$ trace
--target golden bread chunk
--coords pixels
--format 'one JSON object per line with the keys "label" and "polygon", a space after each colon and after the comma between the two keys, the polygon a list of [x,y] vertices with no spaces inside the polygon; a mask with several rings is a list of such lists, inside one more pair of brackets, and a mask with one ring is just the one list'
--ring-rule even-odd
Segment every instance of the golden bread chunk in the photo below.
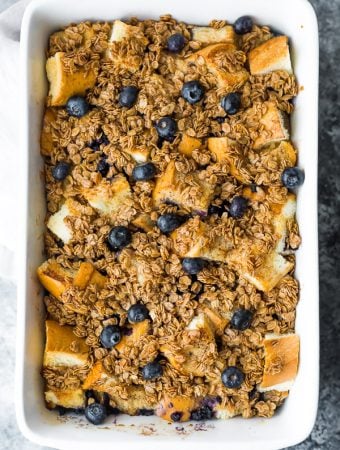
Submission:
{"label": "golden bread chunk", "polygon": [[242,183],[249,183],[251,180],[248,172],[245,167],[246,163],[244,158],[241,154],[240,150],[236,142],[232,140],[227,137],[209,137],[208,140],[208,149],[212,152],[216,159],[217,163],[228,162],[230,169],[230,174]]}
{"label": "golden bread chunk", "polygon": [[165,171],[157,179],[155,187],[152,195],[154,204],[157,208],[162,202],[173,202],[191,211],[201,214],[207,214],[208,209],[214,192],[214,186],[207,182],[199,178],[198,173],[194,172],[187,174],[180,173],[176,169],[174,161],[170,161]]}
{"label": "golden bread chunk", "polygon": [[40,145],[41,153],[44,157],[50,155],[53,149],[53,132],[52,134],[53,125],[56,121],[57,113],[55,109],[51,108],[47,108],[44,113],[42,129],[40,140]]}
{"label": "golden bread chunk", "polygon": [[139,341],[141,337],[148,335],[151,329],[150,322],[149,320],[144,320],[144,321],[137,323],[132,324],[129,328],[130,334],[124,335],[119,343],[115,347],[116,351],[123,352],[133,346]]}
{"label": "golden bread chunk", "polygon": [[142,163],[147,162],[148,159],[150,155],[150,149],[145,148],[141,147],[134,147],[130,149],[128,148],[124,148],[123,151],[124,152],[131,156],[137,163]]}
{"label": "golden bread chunk", "polygon": [[230,406],[226,405],[226,406],[217,405],[214,409],[215,413],[215,417],[218,419],[225,420],[232,418],[240,414],[240,413],[235,406]]}
{"label": "golden bread chunk", "polygon": [[37,273],[39,280],[46,290],[50,292],[53,296],[60,300],[62,295],[66,290],[72,286],[75,273],[75,271],[68,269],[63,268],[55,259],[51,258],[43,263],[37,270]]}
{"label": "golden bread chunk", "polygon": [[[231,54],[237,51],[236,46],[230,43],[218,43],[209,45],[191,55],[183,61],[185,63],[195,63],[202,59],[203,59],[209,72],[215,76],[218,87],[223,89],[228,92],[233,92],[238,90],[246,82],[249,77],[249,73],[244,69],[233,72],[229,72],[221,66],[220,62],[225,54]],[[183,68],[183,63],[180,64]]]}
{"label": "golden bread chunk", "polygon": [[76,201],[70,198],[65,201],[61,207],[57,212],[50,216],[47,222],[47,228],[60,239],[66,244],[67,244],[72,240],[73,236],[72,230],[65,221],[65,218],[70,217],[82,217],[81,205]]}
{"label": "golden bread chunk", "polygon": [[275,250],[279,253],[283,252],[285,246],[285,242],[288,232],[288,221],[294,219],[296,212],[296,196],[292,193],[288,193],[287,198],[285,202],[281,204],[271,204],[271,210],[273,214],[273,225],[275,236],[277,239],[277,244]]}
{"label": "golden bread chunk", "polygon": [[45,392],[45,400],[48,408],[53,409],[58,406],[60,406],[69,409],[80,409],[85,407],[85,394],[82,389],[64,390],[54,390],[50,389]]}
{"label": "golden bread chunk", "polygon": [[187,135],[188,134],[183,134],[180,142],[178,148],[179,152],[188,157],[192,156],[193,151],[200,148],[202,144],[201,140]]}
{"label": "golden bread chunk", "polygon": [[223,334],[224,330],[228,323],[230,319],[231,314],[229,313],[224,313],[223,315],[210,306],[203,304],[200,308],[200,309],[209,320],[212,327],[214,331],[218,334]]}
{"label": "golden bread chunk", "polygon": [[43,365],[46,367],[80,367],[87,363],[89,354],[89,348],[85,342],[85,340],[76,336],[73,332],[73,327],[59,325],[58,322],[50,320],[46,320],[46,340]]}
{"label": "golden bread chunk", "polygon": [[261,188],[257,186],[255,186],[253,190],[250,186],[247,186],[243,188],[242,192],[242,196],[252,202],[261,202],[265,200],[266,196],[266,192]]}
{"label": "golden bread chunk", "polygon": [[127,24],[126,23],[119,20],[115,20],[112,27],[111,35],[109,39],[110,42],[120,42],[124,40],[124,39],[128,39],[140,33],[140,29],[138,27]]}
{"label": "golden bread chunk", "polygon": [[89,188],[85,188],[82,190],[82,194],[92,207],[98,211],[101,214],[109,216],[113,216],[119,214],[119,212],[123,211],[124,207],[132,205],[132,195],[130,186],[124,175],[117,175],[111,180],[102,179],[96,186]]}
{"label": "golden bread chunk", "polygon": [[236,37],[234,29],[230,24],[225,26],[217,29],[210,27],[192,27],[192,40],[200,42],[204,44],[211,44],[225,42],[229,43],[236,44]]}
{"label": "golden bread chunk", "polygon": [[106,277],[101,274],[97,271],[92,263],[88,262],[82,262],[77,273],[76,273],[72,284],[80,289],[85,289],[89,284],[93,284],[97,286],[97,287],[101,289],[104,287],[107,280]]}
{"label": "golden bread chunk", "polygon": [[259,149],[264,146],[270,144],[274,142],[279,142],[285,140],[289,140],[290,135],[289,128],[289,118],[286,113],[278,109],[275,103],[269,101],[264,103],[266,107],[266,111],[259,121],[263,128],[261,132],[259,137],[255,140],[254,145],[254,149]]}
{"label": "golden bread chunk", "polygon": [[65,54],[64,52],[58,52],[53,56],[48,59],[46,65],[47,77],[50,83],[49,96],[49,103],[53,106],[64,106],[69,98],[75,95],[84,95],[88,89],[93,88],[96,82],[97,76],[97,71],[94,69],[89,70],[79,69],[75,72],[71,72],[67,70],[63,61]]}
{"label": "golden bread chunk", "polygon": [[146,409],[155,409],[157,405],[153,395],[151,396],[147,394],[143,386],[132,385],[124,386],[124,391],[126,392],[126,396],[121,394],[121,387],[112,388],[108,392],[110,399],[110,405],[117,408],[122,412],[131,415],[135,415],[139,413],[139,410]]}
{"label": "golden bread chunk", "polygon": [[156,415],[163,419],[173,423],[172,413],[181,413],[179,422],[184,422],[190,420],[191,411],[195,409],[196,403],[195,399],[191,397],[179,396],[172,397],[166,396],[160,402],[157,406],[156,411]]}
{"label": "golden bread chunk", "polygon": [[155,225],[155,222],[151,220],[151,218],[148,214],[144,213],[140,213],[132,222],[132,224],[138,228],[139,228],[146,232],[152,231]]}
{"label": "golden bread chunk", "polygon": [[251,75],[263,75],[274,71],[283,70],[289,73],[293,73],[287,36],[277,36],[263,43],[249,52],[249,64]]}
{"label": "golden bread chunk", "polygon": [[138,284],[142,286],[147,282],[154,279],[154,275],[150,269],[148,260],[143,256],[138,255],[133,251],[128,249],[124,249],[119,256],[119,262],[121,262],[124,269],[135,274]]}
{"label": "golden bread chunk", "polygon": [[270,390],[285,391],[289,390],[293,383],[297,373],[299,360],[299,336],[295,334],[278,335],[276,334],[270,334],[265,336],[264,344],[265,354],[265,363],[263,379],[258,389],[261,392],[265,392]]}
{"label": "golden bread chunk", "polygon": [[84,390],[95,390],[99,392],[105,392],[114,386],[116,386],[118,383],[117,379],[106,371],[101,361],[97,361],[92,368],[88,374],[82,386]]}

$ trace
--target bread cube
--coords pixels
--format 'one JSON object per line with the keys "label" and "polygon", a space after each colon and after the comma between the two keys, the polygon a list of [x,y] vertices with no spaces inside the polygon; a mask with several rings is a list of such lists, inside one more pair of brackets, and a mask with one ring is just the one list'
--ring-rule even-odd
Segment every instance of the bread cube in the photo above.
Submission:
{"label": "bread cube", "polygon": [[138,284],[142,286],[147,282],[154,279],[154,275],[150,269],[148,261],[145,257],[138,255],[133,251],[128,249],[124,249],[119,256],[119,261],[122,265],[125,271],[132,272],[136,276]]}
{"label": "bread cube", "polygon": [[181,413],[180,422],[185,422],[190,420],[190,415],[192,410],[194,410],[197,403],[193,397],[177,396],[173,397],[165,396],[160,402],[156,409],[156,415],[163,419],[173,423],[172,414],[175,413]]}
{"label": "bread cube", "polygon": [[237,143],[227,137],[209,137],[208,140],[208,148],[214,155],[218,163],[227,162],[230,168],[230,174],[240,182],[243,183],[250,183],[251,179],[249,174],[245,167],[246,163],[237,146]]}
{"label": "bread cube", "polygon": [[52,131],[53,129],[53,125],[56,121],[57,114],[56,110],[48,107],[45,111],[43,121],[43,125],[41,133],[40,142],[40,148],[42,156],[49,156],[53,149],[54,144],[53,143],[53,135]]}
{"label": "bread cube", "polygon": [[295,334],[287,334],[281,335],[273,334],[269,334],[265,336],[264,344],[263,342],[265,353],[265,364],[263,378],[258,390],[264,392],[273,390],[280,391],[288,391],[291,387],[295,379],[297,373],[299,360],[299,336]]}
{"label": "bread cube", "polygon": [[183,154],[188,157],[192,156],[193,151],[200,148],[202,144],[201,140],[187,135],[183,133],[181,141],[179,144],[178,148],[179,152]]}
{"label": "bread cube", "polygon": [[101,290],[105,285],[107,278],[98,272],[95,268],[92,263],[88,262],[82,262],[77,273],[76,273],[72,284],[80,289],[84,289],[90,284],[94,284]]}
{"label": "bread cube", "polygon": [[218,334],[223,334],[224,330],[226,327],[231,317],[230,318],[231,315],[227,313],[221,314],[213,308],[204,304],[200,307],[200,309],[209,320],[212,327],[214,331]]}
{"label": "bread cube", "polygon": [[214,408],[215,413],[215,417],[218,419],[225,420],[232,418],[240,414],[235,406],[228,405],[224,406],[218,405]]}
{"label": "bread cube", "polygon": [[109,39],[110,42],[120,42],[124,40],[134,36],[140,33],[140,29],[138,27],[127,24],[126,23],[119,20],[115,20],[112,27],[111,35]]}
{"label": "bread cube", "polygon": [[146,163],[150,155],[150,149],[138,147],[136,147],[131,149],[125,148],[124,147],[123,152],[127,153],[129,155],[138,163]]}
{"label": "bread cube", "polygon": [[251,75],[263,75],[274,71],[283,70],[289,73],[293,73],[287,36],[277,36],[263,43],[249,52],[249,64]]}
{"label": "bread cube", "polygon": [[86,378],[83,384],[83,390],[94,390],[100,392],[105,392],[110,389],[110,387],[118,385],[118,380],[113,376],[107,372],[103,365],[102,361],[97,361],[93,366]]}
{"label": "bread cube", "polygon": [[[145,390],[144,386],[132,385],[125,385],[123,386],[112,388],[108,392],[110,399],[110,405],[118,409],[125,414],[134,415],[138,414],[140,410],[145,409],[152,410],[156,408],[156,401],[154,395],[148,395]],[[122,387],[126,393],[126,397],[121,394]]]}
{"label": "bread cube", "polygon": [[287,223],[295,217],[296,209],[296,196],[292,193],[288,193],[286,202],[282,204],[271,204],[271,210],[273,214],[273,226],[275,235],[277,239],[277,243],[275,249],[279,253],[284,251],[285,244],[285,240],[287,236],[288,232],[288,227]]}
{"label": "bread cube", "polygon": [[155,225],[155,222],[151,220],[151,218],[148,214],[144,213],[140,213],[133,221],[132,219],[132,224],[138,228],[139,228],[146,232],[152,231]]}
{"label": "bread cube", "polygon": [[263,126],[263,130],[260,135],[255,141],[253,147],[255,150],[272,143],[287,140],[289,140],[290,134],[289,127],[289,118],[287,114],[280,110],[278,108],[273,102],[268,101],[263,104],[266,106],[266,111],[260,120],[260,124]]}
{"label": "bread cube", "polygon": [[85,342],[85,340],[76,336],[73,332],[73,328],[69,326],[62,326],[58,324],[58,322],[51,320],[46,320],[46,340],[43,365],[46,367],[81,367],[87,363],[89,354],[89,348]]}
{"label": "bread cube", "polygon": [[144,321],[137,323],[132,324],[129,328],[130,334],[124,335],[119,343],[114,348],[119,352],[123,352],[129,348],[133,346],[139,341],[141,337],[148,335],[151,329],[149,320],[144,320]]}
{"label": "bread cube", "polygon": [[93,88],[96,82],[97,76],[97,71],[94,69],[87,71],[82,68],[72,73],[66,70],[63,60],[65,53],[63,52],[58,52],[53,56],[48,59],[46,65],[47,77],[50,83],[49,100],[50,105],[55,106],[64,106],[69,98],[75,95],[84,95],[88,89]]}
{"label": "bread cube", "polygon": [[258,186],[255,187],[255,190],[248,186],[247,186],[243,188],[242,192],[242,196],[249,200],[251,202],[262,202],[264,201],[266,197],[266,193],[264,189],[263,189]]}
{"label": "bread cube", "polygon": [[193,331],[197,330],[201,331],[202,330],[206,337],[212,341],[214,341],[214,332],[211,321],[210,320],[206,314],[202,312],[201,312],[193,318],[186,328],[186,330]]}
{"label": "bread cube", "polygon": [[45,400],[48,408],[53,409],[59,406],[69,409],[81,409],[85,407],[85,394],[82,389],[64,390],[48,389],[50,390],[45,391]]}
{"label": "bread cube", "polygon": [[236,44],[236,36],[233,27],[229,25],[217,29],[210,27],[192,27],[192,40],[200,42],[204,44],[211,44],[225,42],[229,43]]}
{"label": "bread cube", "polygon": [[75,273],[75,271],[68,269],[63,268],[55,259],[51,258],[43,263],[37,270],[37,273],[39,280],[46,290],[50,292],[53,296],[60,300],[63,293],[72,286]]}
{"label": "bread cube", "polygon": [[111,180],[102,179],[96,186],[89,188],[85,188],[82,190],[82,194],[92,207],[98,211],[101,215],[113,216],[117,215],[124,207],[132,205],[132,195],[129,183],[123,175],[117,175]]}
{"label": "bread cube", "polygon": [[72,240],[73,236],[71,228],[67,225],[64,219],[67,217],[81,217],[82,214],[81,209],[81,205],[73,199],[67,199],[65,202],[57,212],[50,216],[47,222],[47,228],[51,231],[60,239],[66,244],[67,244]]}
{"label": "bread cube", "polygon": [[214,192],[214,186],[198,178],[198,173],[194,172],[189,174],[183,174],[177,171],[175,165],[175,161],[170,161],[166,169],[162,175],[157,178],[156,184],[152,194],[154,204],[157,208],[162,202],[173,202],[191,211],[204,215],[206,215]]}

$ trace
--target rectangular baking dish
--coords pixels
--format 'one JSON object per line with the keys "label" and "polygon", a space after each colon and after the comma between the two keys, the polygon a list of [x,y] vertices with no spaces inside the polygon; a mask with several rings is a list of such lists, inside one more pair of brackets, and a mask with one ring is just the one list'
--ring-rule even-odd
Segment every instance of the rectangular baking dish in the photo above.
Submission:
{"label": "rectangular baking dish", "polygon": [[[319,352],[317,193],[318,85],[318,33],[316,16],[310,4],[305,0],[274,1],[270,0],[197,0],[193,1],[169,0],[128,0],[117,2],[110,0],[36,0],[28,6],[23,20],[21,38],[21,75],[22,83],[21,128],[22,202],[20,206],[22,212],[18,304],[16,393],[17,420],[22,433],[35,443],[60,449],[81,448],[85,450],[97,445],[103,450],[118,444],[127,448],[149,449],[158,446],[164,450],[169,448],[202,449],[210,445],[223,445],[234,450],[242,449],[261,450],[282,448],[298,443],[308,436],[315,421],[318,398]],[[205,425],[189,424],[169,424],[155,417],[137,417],[119,416],[104,426],[94,427],[79,416],[63,419],[45,409],[40,371],[44,344],[44,310],[41,290],[35,274],[37,266],[43,261],[43,237],[45,208],[44,187],[41,172],[43,166],[39,151],[39,137],[47,83],[45,73],[45,52],[49,34],[72,22],[91,20],[111,21],[116,18],[125,19],[135,15],[141,18],[155,18],[169,12],[177,19],[194,24],[206,24],[212,19],[226,19],[231,22],[243,14],[251,14],[259,24],[268,24],[291,38],[293,66],[301,87],[292,121],[292,138],[299,151],[299,163],[306,173],[305,184],[299,189],[297,213],[303,243],[297,254],[297,266],[296,275],[301,285],[301,296],[297,311],[296,330],[301,339],[301,355],[298,376],[288,399],[272,419],[250,419],[234,418],[227,421],[214,421]]]}

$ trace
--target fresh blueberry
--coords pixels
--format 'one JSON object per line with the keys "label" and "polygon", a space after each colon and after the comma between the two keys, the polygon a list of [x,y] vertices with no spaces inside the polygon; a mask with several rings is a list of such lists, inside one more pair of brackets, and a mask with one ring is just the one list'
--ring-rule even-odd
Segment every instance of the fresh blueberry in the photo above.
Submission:
{"label": "fresh blueberry", "polygon": [[291,189],[294,188],[301,186],[303,184],[305,177],[304,171],[303,171],[297,167],[290,167],[292,168],[287,168],[283,171],[281,179],[284,186]]}
{"label": "fresh blueberry", "polygon": [[239,111],[241,104],[241,97],[239,93],[235,92],[228,94],[222,98],[221,103],[222,108],[224,109],[226,113],[230,115],[234,115]]}
{"label": "fresh blueberry", "polygon": [[239,309],[234,312],[230,322],[231,326],[235,329],[242,331],[250,327],[253,315],[251,311],[244,309]]}
{"label": "fresh blueberry", "polygon": [[219,206],[215,205],[210,205],[208,209],[208,215],[218,214],[216,215],[221,216],[225,211],[225,209],[223,205]]}
{"label": "fresh blueberry", "polygon": [[157,221],[157,225],[161,232],[165,234],[169,234],[183,224],[186,218],[182,216],[177,214],[173,214],[169,213],[170,214],[165,214],[159,217]]}
{"label": "fresh blueberry", "polygon": [[148,310],[145,305],[141,304],[134,304],[129,308],[128,313],[128,320],[133,323],[141,322],[148,318],[148,314],[149,314]]}
{"label": "fresh blueberry", "polygon": [[243,382],[244,380],[244,375],[238,368],[234,366],[231,366],[227,368],[222,372],[222,382],[226,388],[239,388]]}
{"label": "fresh blueberry", "polygon": [[116,226],[111,229],[111,230],[108,237],[108,241],[109,245],[112,250],[119,250],[125,247],[131,243],[132,237],[130,230],[127,227],[123,226]]}
{"label": "fresh blueberry", "polygon": [[206,261],[200,258],[184,258],[182,261],[182,267],[185,272],[191,275],[195,275],[199,273],[202,269],[203,270],[207,263]]}
{"label": "fresh blueberry", "polygon": [[70,164],[66,163],[68,162],[60,162],[55,166],[53,167],[52,171],[52,175],[56,181],[63,181],[67,176],[69,174],[70,168]]}
{"label": "fresh blueberry", "polygon": [[164,138],[162,139],[172,142],[177,131],[177,125],[175,121],[175,120],[170,117],[163,117],[157,122],[156,127],[159,137]]}
{"label": "fresh blueberry", "polygon": [[143,367],[142,372],[143,379],[147,380],[151,380],[159,377],[163,375],[163,370],[162,366],[159,362],[155,361],[150,363],[149,363]]}
{"label": "fresh blueberry", "polygon": [[137,99],[138,93],[139,92],[137,87],[133,86],[126,86],[121,89],[119,97],[119,101],[120,105],[124,107],[131,108],[135,103]]}
{"label": "fresh blueberry", "polygon": [[243,197],[239,196],[236,196],[232,201],[229,208],[229,213],[231,217],[238,219],[242,217],[246,211],[248,203],[247,199]]}
{"label": "fresh blueberry", "polygon": [[191,104],[194,104],[198,102],[203,98],[204,94],[205,91],[203,86],[199,81],[195,80],[184,83],[181,92],[182,97]]}
{"label": "fresh blueberry", "polygon": [[97,151],[100,149],[100,145],[104,144],[103,145],[105,146],[109,144],[109,141],[107,137],[103,132],[101,136],[99,139],[96,139],[87,145],[92,149],[92,150]]}
{"label": "fresh blueberry", "polygon": [[101,158],[103,159],[99,160],[97,167],[97,171],[104,177],[106,176],[110,168],[110,166],[107,162],[105,158]]}
{"label": "fresh blueberry", "polygon": [[182,34],[178,33],[177,33],[170,36],[167,41],[167,48],[170,52],[177,53],[181,51],[184,47],[186,42],[184,37]]}
{"label": "fresh blueberry", "polygon": [[100,341],[103,347],[107,348],[111,348],[118,344],[120,342],[122,335],[121,331],[119,327],[114,325],[109,325],[103,329],[100,335]]}
{"label": "fresh blueberry", "polygon": [[150,180],[154,178],[156,174],[156,168],[154,164],[150,162],[149,162],[147,163],[146,163],[135,166],[132,172],[132,176],[135,181],[146,181]]}
{"label": "fresh blueberry", "polygon": [[96,402],[89,405],[85,408],[85,416],[89,422],[95,425],[99,425],[103,423],[105,420],[107,416],[107,412],[105,406],[99,403],[96,403]]}
{"label": "fresh blueberry", "polygon": [[170,416],[171,420],[174,422],[179,422],[181,419],[183,415],[183,413],[181,412],[173,412]]}
{"label": "fresh blueberry", "polygon": [[80,96],[71,96],[73,97],[69,98],[66,104],[66,110],[69,115],[75,117],[80,118],[87,114],[90,109],[90,106],[84,97]]}
{"label": "fresh blueberry", "polygon": [[242,16],[235,21],[234,26],[234,30],[236,34],[242,35],[251,32],[253,27],[253,21],[251,17],[249,16]]}
{"label": "fresh blueberry", "polygon": [[190,419],[196,421],[200,421],[209,420],[213,418],[213,410],[208,406],[204,406],[192,411],[190,417]]}

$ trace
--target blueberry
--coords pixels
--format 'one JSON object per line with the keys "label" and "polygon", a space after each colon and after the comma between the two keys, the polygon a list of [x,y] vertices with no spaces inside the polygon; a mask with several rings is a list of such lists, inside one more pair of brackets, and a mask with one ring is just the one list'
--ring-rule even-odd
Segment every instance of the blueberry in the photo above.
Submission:
{"label": "blueberry", "polygon": [[239,309],[234,312],[230,322],[231,326],[235,329],[242,331],[246,329],[250,326],[253,315],[251,311],[244,309]]}
{"label": "blueberry", "polygon": [[87,114],[90,110],[90,106],[84,97],[80,96],[71,96],[73,97],[69,98],[66,104],[66,110],[69,115],[75,117],[80,118]]}
{"label": "blueberry", "polygon": [[163,138],[163,139],[171,142],[174,138],[175,135],[177,131],[177,125],[175,121],[175,120],[170,117],[163,117],[157,122],[156,127],[159,137]]}
{"label": "blueberry", "polygon": [[226,113],[230,115],[234,115],[239,111],[241,104],[241,97],[239,93],[235,92],[228,94],[222,98],[221,103],[222,108],[224,109]]}
{"label": "blueberry", "polygon": [[149,162],[147,163],[146,163],[135,166],[132,172],[132,176],[135,181],[146,181],[150,180],[154,178],[156,174],[156,168],[154,164],[150,162]]}
{"label": "blueberry", "polygon": [[244,380],[244,375],[238,368],[234,366],[230,366],[223,371],[221,376],[223,385],[228,388],[239,388],[243,382]]}
{"label": "blueberry", "polygon": [[124,107],[131,108],[135,103],[137,99],[138,93],[139,92],[137,87],[133,86],[126,86],[121,89],[119,96],[119,104]]}
{"label": "blueberry", "polygon": [[225,117],[216,117],[215,120],[220,124],[224,123],[226,119]]}
{"label": "blueberry", "polygon": [[97,167],[97,171],[104,177],[106,176],[110,168],[110,166],[107,162],[105,158],[103,158],[99,160]]}
{"label": "blueberry", "polygon": [[242,16],[235,21],[234,26],[234,30],[236,34],[242,35],[251,32],[253,27],[253,21],[251,17],[249,16]]}
{"label": "blueberry", "polygon": [[105,406],[100,404],[101,403],[93,403],[91,404],[85,408],[85,416],[88,421],[93,424],[96,425],[102,424],[105,420],[107,416],[107,412]]}
{"label": "blueberry", "polygon": [[195,275],[199,273],[202,269],[203,270],[207,263],[206,261],[200,258],[184,258],[182,262],[182,267],[185,272],[191,275]]}
{"label": "blueberry", "polygon": [[200,421],[209,420],[213,418],[213,410],[208,406],[204,406],[192,411],[190,417],[190,419],[196,421]]}
{"label": "blueberry", "polygon": [[297,167],[290,167],[292,168],[287,168],[283,171],[281,179],[284,186],[288,188],[295,188],[300,186],[303,184],[305,177],[304,171],[303,171]]}
{"label": "blueberry", "polygon": [[208,209],[208,215],[218,214],[216,215],[221,216],[225,211],[225,209],[223,205],[219,206],[215,205],[210,205]]}
{"label": "blueberry", "polygon": [[165,214],[161,216],[160,216],[157,221],[157,225],[161,232],[165,234],[171,233],[173,231],[183,224],[186,218],[182,216],[177,214]]}
{"label": "blueberry", "polygon": [[92,149],[92,150],[97,151],[100,149],[100,145],[104,144],[103,145],[105,146],[109,144],[110,143],[107,137],[103,132],[101,136],[99,139],[96,139],[87,145]]}
{"label": "blueberry", "polygon": [[111,229],[111,230],[108,237],[108,241],[109,245],[112,250],[119,250],[125,247],[131,243],[132,237],[130,230],[127,227],[123,226],[116,226]]}
{"label": "blueberry", "polygon": [[119,327],[114,325],[109,325],[103,329],[100,335],[100,341],[103,347],[107,348],[111,348],[118,344],[120,342],[122,335],[121,331]]}
{"label": "blueberry", "polygon": [[248,203],[247,199],[243,197],[239,196],[236,196],[232,201],[229,208],[229,212],[230,216],[237,219],[242,217],[246,211]]}
{"label": "blueberry", "polygon": [[143,367],[142,372],[143,379],[147,380],[151,380],[159,377],[163,375],[163,370],[162,366],[159,362],[155,361],[150,363]]}
{"label": "blueberry", "polygon": [[167,48],[170,52],[177,53],[181,51],[184,47],[186,42],[184,37],[182,34],[178,33],[177,33],[170,36],[167,41]]}
{"label": "blueberry", "polygon": [[145,305],[141,304],[134,304],[129,308],[128,313],[128,320],[133,323],[141,322],[148,318],[149,313],[148,310]]}
{"label": "blueberry", "polygon": [[204,88],[200,82],[196,80],[195,80],[184,83],[181,92],[182,97],[191,104],[194,104],[200,101],[203,97],[205,92]]}
{"label": "blueberry", "polygon": [[60,181],[64,180],[67,176],[69,174],[70,168],[70,164],[66,163],[68,162],[60,162],[55,166],[53,167],[52,172],[52,176],[53,176],[55,180]]}
{"label": "blueberry", "polygon": [[183,415],[183,413],[181,412],[173,412],[170,416],[171,420],[174,422],[179,422],[181,419]]}

